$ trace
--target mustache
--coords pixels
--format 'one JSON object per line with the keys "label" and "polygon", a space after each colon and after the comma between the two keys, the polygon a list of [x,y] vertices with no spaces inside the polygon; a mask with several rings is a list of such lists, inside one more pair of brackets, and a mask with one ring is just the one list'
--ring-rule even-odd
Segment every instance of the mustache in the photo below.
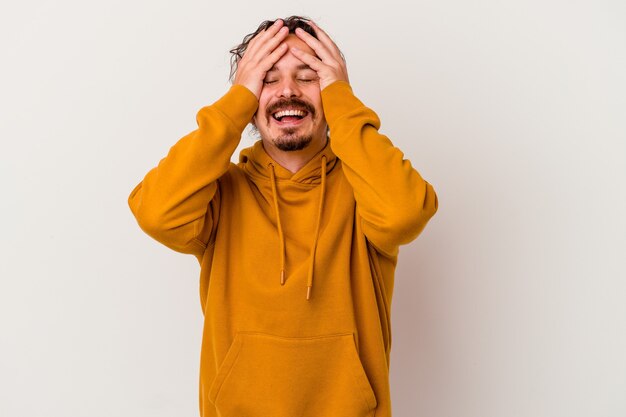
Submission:
{"label": "mustache", "polygon": [[293,108],[301,110],[305,110],[314,117],[316,112],[314,107],[309,103],[301,99],[295,97],[290,99],[282,99],[274,103],[267,108],[266,112],[266,116],[269,118],[272,114],[276,112],[284,109]]}

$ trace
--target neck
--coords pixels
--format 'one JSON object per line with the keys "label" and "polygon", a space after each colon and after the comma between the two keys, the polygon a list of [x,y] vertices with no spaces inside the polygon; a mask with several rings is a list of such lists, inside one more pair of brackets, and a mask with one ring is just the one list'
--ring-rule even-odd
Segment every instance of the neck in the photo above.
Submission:
{"label": "neck", "polygon": [[262,141],[264,149],[268,155],[284,168],[292,173],[296,173],[303,167],[319,152],[326,146],[327,138],[325,137],[320,140],[314,140],[304,149],[296,151],[283,151],[279,149],[269,141],[264,139]]}

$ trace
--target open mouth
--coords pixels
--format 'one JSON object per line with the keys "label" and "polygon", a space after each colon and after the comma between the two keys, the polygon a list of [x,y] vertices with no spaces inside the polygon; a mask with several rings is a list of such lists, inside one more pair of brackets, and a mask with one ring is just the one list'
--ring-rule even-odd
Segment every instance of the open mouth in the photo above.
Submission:
{"label": "open mouth", "polygon": [[309,115],[308,111],[304,110],[296,109],[289,109],[287,110],[283,110],[276,112],[272,114],[272,118],[279,124],[296,124],[300,123],[303,119]]}

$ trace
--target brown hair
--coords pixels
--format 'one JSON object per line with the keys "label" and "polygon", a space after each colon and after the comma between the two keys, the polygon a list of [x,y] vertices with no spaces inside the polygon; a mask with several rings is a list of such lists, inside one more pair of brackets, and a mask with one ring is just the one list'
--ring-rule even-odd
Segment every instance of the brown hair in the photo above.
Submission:
{"label": "brown hair", "polygon": [[[239,62],[243,56],[247,48],[249,43],[256,35],[270,27],[277,20],[266,20],[260,24],[258,28],[254,32],[249,34],[244,37],[242,43],[236,46],[229,51],[231,54],[231,67],[229,79],[232,83]],[[312,27],[308,23],[311,19],[307,17],[297,16],[291,16],[283,19],[284,25],[289,28],[289,33],[295,33],[296,28],[301,28],[317,39],[317,35]]]}

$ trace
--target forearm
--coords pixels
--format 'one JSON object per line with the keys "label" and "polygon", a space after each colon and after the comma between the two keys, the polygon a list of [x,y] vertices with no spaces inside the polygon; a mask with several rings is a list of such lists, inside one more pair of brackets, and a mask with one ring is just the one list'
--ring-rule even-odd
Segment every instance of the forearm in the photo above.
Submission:
{"label": "forearm", "polygon": [[322,90],[325,113],[330,129],[332,149],[342,162],[344,172],[354,191],[358,214],[362,219],[364,231],[369,240],[382,252],[390,256],[395,256],[399,245],[407,243],[416,238],[437,209],[437,198],[432,186],[421,177],[404,155],[387,137],[379,133],[380,121],[377,115],[354,96],[348,83],[337,82]]}
{"label": "forearm", "polygon": [[230,159],[240,140],[242,132],[254,113],[258,104],[253,94],[242,86],[233,86],[225,95],[212,105],[202,108],[197,115],[198,128],[178,141],[156,167],[149,171],[141,183],[137,185],[129,196],[128,203],[141,228],[152,237],[175,250],[188,253],[197,253],[207,244],[214,216],[211,212],[210,202],[215,198],[217,190],[217,181],[230,167]]}

